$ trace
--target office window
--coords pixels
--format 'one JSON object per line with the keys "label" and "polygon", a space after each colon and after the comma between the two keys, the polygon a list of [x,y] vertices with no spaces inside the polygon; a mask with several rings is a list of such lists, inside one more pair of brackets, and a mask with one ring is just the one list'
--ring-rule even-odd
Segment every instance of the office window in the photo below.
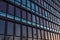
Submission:
{"label": "office window", "polygon": [[43,3],[44,7],[45,9],[46,7],[46,2]]}
{"label": "office window", "polygon": [[27,30],[26,26],[22,25],[22,37],[26,37],[27,35]]}
{"label": "office window", "polygon": [[33,2],[31,2],[32,10],[35,10],[35,7]]}
{"label": "office window", "polygon": [[45,39],[47,40],[48,38],[47,31],[45,31]]}
{"label": "office window", "polygon": [[38,5],[35,5],[36,11],[37,13],[38,11]]}
{"label": "office window", "polygon": [[41,29],[42,39],[44,39],[44,31],[42,30]]}
{"label": "office window", "polygon": [[16,24],[15,29],[16,34],[15,32],[16,36],[20,36],[20,24]]}
{"label": "office window", "polygon": [[31,21],[31,13],[27,12],[27,20],[30,21]]}
{"label": "office window", "polygon": [[1,20],[0,21],[0,34],[4,34],[5,26],[5,21]]}
{"label": "office window", "polygon": [[8,5],[8,12],[9,14],[14,15],[14,6],[9,4]]}
{"label": "office window", "polygon": [[0,2],[0,11],[6,12],[7,4],[5,2],[1,1]]}
{"label": "office window", "polygon": [[25,19],[26,19],[26,11],[22,10],[22,18]]}
{"label": "office window", "polygon": [[41,39],[41,33],[39,29],[37,30],[38,34],[38,39]]}
{"label": "office window", "polygon": [[32,28],[30,27],[28,27],[28,37],[31,37],[32,39]]}
{"label": "office window", "polygon": [[8,22],[7,29],[7,35],[13,35],[13,23],[12,22]]}
{"label": "office window", "polygon": [[21,2],[21,0],[16,0],[17,2]]}
{"label": "office window", "polygon": [[15,37],[14,40],[20,40],[20,37]]}
{"label": "office window", "polygon": [[26,1],[28,0],[22,0],[22,4],[26,6]]}
{"label": "office window", "polygon": [[41,8],[39,6],[39,12],[41,16]]}
{"label": "office window", "polygon": [[37,24],[39,24],[39,17],[36,16]]}
{"label": "office window", "polygon": [[4,40],[4,36],[2,35],[0,35],[0,40]]}
{"label": "office window", "polygon": [[16,16],[21,17],[21,10],[18,8],[16,8]]}
{"label": "office window", "polygon": [[32,38],[28,38],[28,40],[32,40]]}
{"label": "office window", "polygon": [[36,22],[35,14],[34,16],[32,13],[32,22]]}
{"label": "office window", "polygon": [[30,2],[31,1],[27,0],[27,7],[31,8],[30,7]]}
{"label": "office window", "polygon": [[35,28],[33,28],[33,38],[37,38],[37,33]]}
{"label": "office window", "polygon": [[6,36],[5,40],[13,40],[13,36]]}

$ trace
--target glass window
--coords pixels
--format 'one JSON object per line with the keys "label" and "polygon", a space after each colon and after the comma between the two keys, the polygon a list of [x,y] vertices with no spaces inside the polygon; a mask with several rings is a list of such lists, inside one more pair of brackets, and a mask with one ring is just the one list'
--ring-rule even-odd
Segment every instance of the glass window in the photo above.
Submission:
{"label": "glass window", "polygon": [[28,27],[28,37],[32,37],[32,28],[30,27]]}
{"label": "glass window", "polygon": [[37,38],[37,33],[35,28],[33,28],[33,38]]}
{"label": "glass window", "polygon": [[45,39],[48,39],[47,35],[47,31],[45,31]]}
{"label": "glass window", "polygon": [[0,11],[6,12],[6,3],[2,1],[0,1]]}
{"label": "glass window", "polygon": [[22,10],[22,18],[25,19],[26,19],[26,11]]}
{"label": "glass window", "polygon": [[26,5],[26,0],[22,0],[22,4]]}
{"label": "glass window", "polygon": [[16,8],[16,16],[21,17],[21,12],[19,8]]}
{"label": "glass window", "polygon": [[44,39],[44,31],[42,30],[41,29],[42,39]]}
{"label": "glass window", "polygon": [[32,40],[32,38],[28,38],[28,40]]}
{"label": "glass window", "polygon": [[2,35],[0,35],[0,40],[4,40],[4,36]]}
{"label": "glass window", "polygon": [[9,5],[8,12],[9,14],[14,15],[14,6],[13,6],[9,4],[8,7]]}
{"label": "glass window", "polygon": [[36,16],[37,24],[39,24],[39,17]]}
{"label": "glass window", "polygon": [[35,10],[34,5],[35,4],[31,2],[32,8],[32,10]]}
{"label": "glass window", "polygon": [[41,34],[39,29],[37,30],[38,32],[38,39],[40,39],[41,38]]}
{"label": "glass window", "polygon": [[21,0],[16,0],[17,2],[21,2]]}
{"label": "glass window", "polygon": [[38,6],[36,5],[35,4],[36,8],[36,12],[38,12]]}
{"label": "glass window", "polygon": [[7,29],[7,35],[13,35],[13,23],[12,22],[8,22]]}
{"label": "glass window", "polygon": [[23,25],[22,28],[22,36],[25,37],[27,36],[27,30],[26,26]]}
{"label": "glass window", "polygon": [[5,26],[5,21],[1,20],[0,21],[0,34],[4,34]]}
{"label": "glass window", "polygon": [[30,2],[31,1],[27,0],[27,7],[31,8],[30,7]]}
{"label": "glass window", "polygon": [[13,40],[20,40],[20,37],[15,37],[15,39]]}
{"label": "glass window", "polygon": [[32,22],[36,22],[36,20],[35,15],[32,15]]}
{"label": "glass window", "polygon": [[29,13],[27,13],[27,20],[31,21],[31,14]]}
{"label": "glass window", "polygon": [[15,27],[16,31],[15,29],[16,33],[16,36],[20,36],[20,25],[18,24],[16,24],[16,29]]}
{"label": "glass window", "polygon": [[5,40],[13,40],[13,36],[6,36]]}

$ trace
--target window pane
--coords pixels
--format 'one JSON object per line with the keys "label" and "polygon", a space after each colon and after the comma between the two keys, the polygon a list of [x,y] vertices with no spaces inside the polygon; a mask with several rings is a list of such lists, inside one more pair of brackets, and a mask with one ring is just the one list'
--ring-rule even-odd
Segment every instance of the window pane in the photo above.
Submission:
{"label": "window pane", "polygon": [[20,25],[18,24],[16,24],[16,31],[15,29],[16,33],[16,36],[20,36]]}
{"label": "window pane", "polygon": [[15,37],[15,40],[20,40],[20,37]]}
{"label": "window pane", "polygon": [[22,0],[22,4],[26,5],[26,0]]}
{"label": "window pane", "polygon": [[14,6],[13,6],[9,4],[9,6],[8,13],[12,15],[14,15]]}
{"label": "window pane", "polygon": [[6,12],[6,3],[2,1],[0,1],[0,11]]}
{"label": "window pane", "polygon": [[4,34],[5,25],[5,21],[1,20],[0,21],[0,34]]}
{"label": "window pane", "polygon": [[0,40],[4,40],[4,36],[2,35],[0,35]]}
{"label": "window pane", "polygon": [[26,11],[22,10],[22,18],[25,19],[26,19]]}
{"label": "window pane", "polygon": [[31,21],[31,14],[29,13],[27,13],[27,20],[30,21]]}
{"label": "window pane", "polygon": [[27,33],[26,26],[22,26],[22,36],[25,37],[27,36]]}
{"label": "window pane", "polygon": [[27,7],[31,8],[30,7],[30,2],[31,1],[27,0]]}
{"label": "window pane", "polygon": [[16,8],[16,16],[21,17],[20,14],[21,16],[21,12],[19,8]]}
{"label": "window pane", "polygon": [[12,22],[8,22],[7,31],[8,36],[9,35],[13,35],[13,23]]}
{"label": "window pane", "polygon": [[41,38],[41,34],[39,28],[38,31],[38,38]]}
{"label": "window pane", "polygon": [[36,30],[37,29],[33,28],[33,38],[37,38],[37,35]]}
{"label": "window pane", "polygon": [[13,40],[13,37],[11,36],[6,36],[6,39],[4,40]]}
{"label": "window pane", "polygon": [[27,38],[26,37],[22,37],[22,40],[27,40]]}
{"label": "window pane", "polygon": [[32,7],[32,10],[36,9],[34,7],[34,3],[31,3]]}
{"label": "window pane", "polygon": [[30,27],[28,27],[28,37],[32,37],[32,28]]}
{"label": "window pane", "polygon": [[32,22],[36,22],[35,15],[32,15]]}
{"label": "window pane", "polygon": [[32,38],[28,38],[28,40],[32,40]]}

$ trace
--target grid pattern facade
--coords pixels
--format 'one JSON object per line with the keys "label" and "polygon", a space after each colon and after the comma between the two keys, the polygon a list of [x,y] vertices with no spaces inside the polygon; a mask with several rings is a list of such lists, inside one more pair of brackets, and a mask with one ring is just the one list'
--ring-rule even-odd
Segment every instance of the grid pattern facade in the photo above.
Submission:
{"label": "grid pattern facade", "polygon": [[58,2],[57,4],[58,0],[56,3],[56,0],[55,1],[53,0],[1,0],[0,3],[0,40],[60,40],[60,6]]}

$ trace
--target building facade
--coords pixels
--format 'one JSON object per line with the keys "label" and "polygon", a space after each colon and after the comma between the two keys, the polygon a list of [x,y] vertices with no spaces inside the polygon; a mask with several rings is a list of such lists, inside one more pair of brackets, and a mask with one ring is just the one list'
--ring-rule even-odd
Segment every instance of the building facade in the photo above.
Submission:
{"label": "building facade", "polygon": [[0,40],[60,40],[60,1],[56,0],[0,0]]}

